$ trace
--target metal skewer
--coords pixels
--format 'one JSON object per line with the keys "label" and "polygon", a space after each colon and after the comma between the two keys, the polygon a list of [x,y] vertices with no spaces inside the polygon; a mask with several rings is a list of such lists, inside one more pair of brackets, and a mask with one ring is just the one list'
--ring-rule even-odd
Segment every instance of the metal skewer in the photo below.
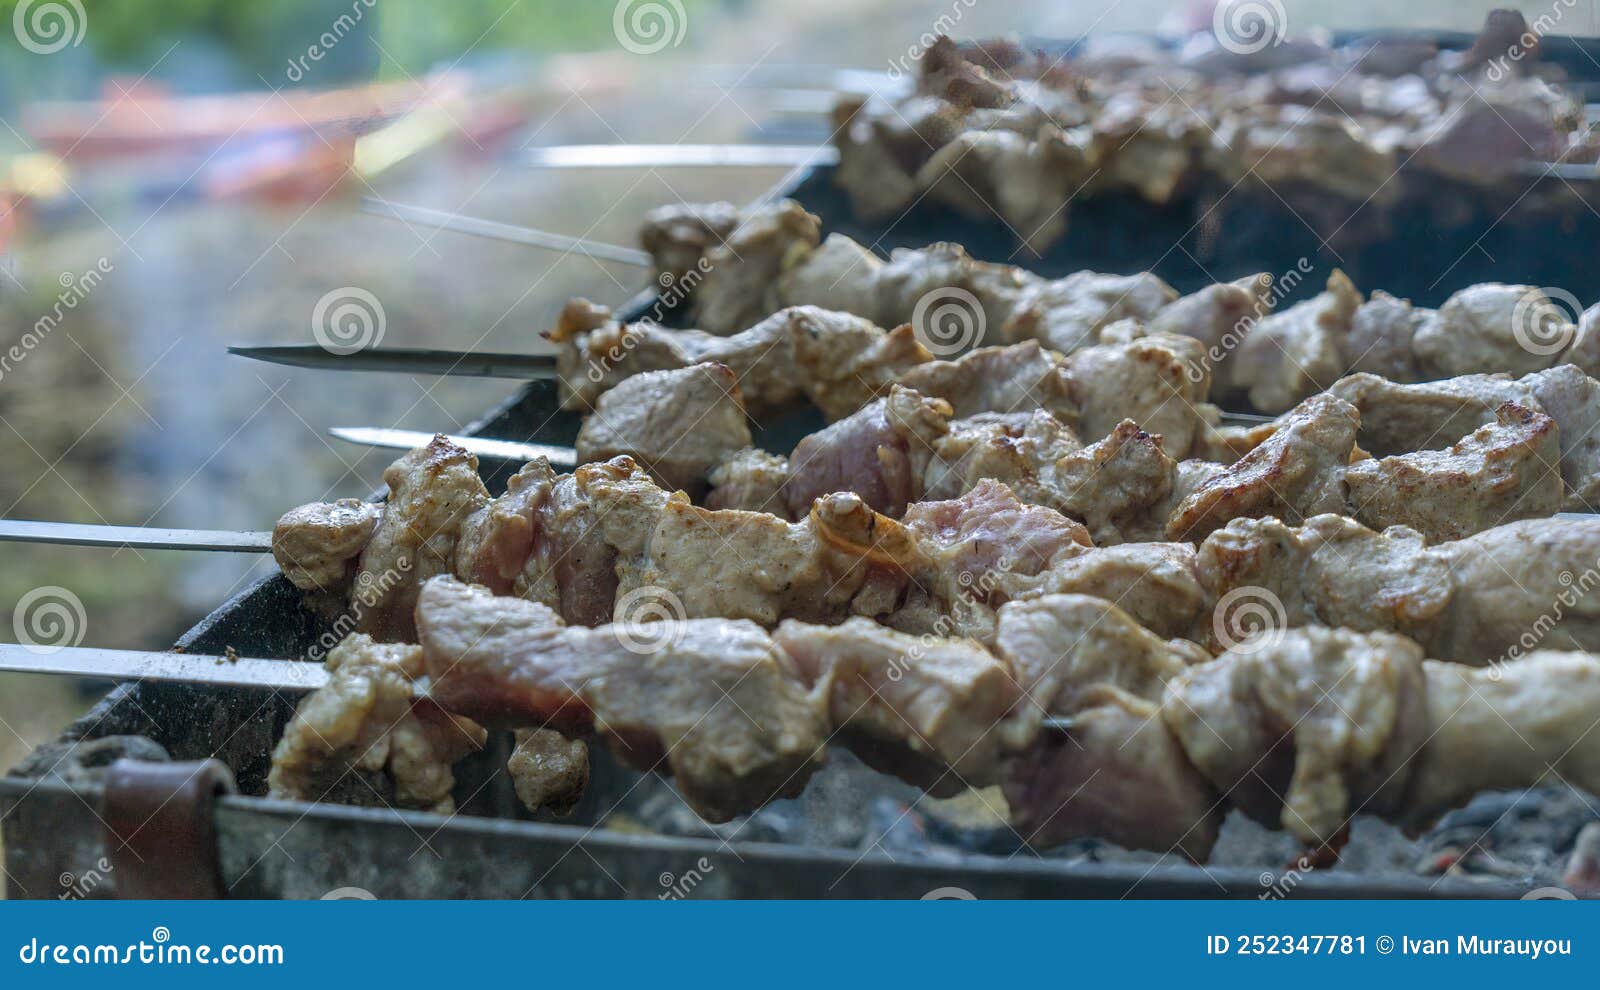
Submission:
{"label": "metal skewer", "polygon": [[545,380],[557,378],[553,354],[525,354],[465,351],[426,348],[368,348],[345,354],[336,354],[318,345],[297,345],[229,346],[229,353],[270,363],[314,369],[378,371],[417,375]]}
{"label": "metal skewer", "polygon": [[301,661],[160,652],[0,643],[0,672],[44,674],[109,679],[121,681],[150,680],[220,686],[295,691],[311,691],[325,686],[329,677],[321,664]]}
{"label": "metal skewer", "polygon": [[0,519],[0,542],[45,543],[70,546],[254,553],[270,552],[272,534],[268,532],[230,531],[80,524],[38,520]]}
{"label": "metal skewer", "polygon": [[[571,468],[577,465],[576,452],[570,447],[465,436],[446,435],[447,440],[474,455],[498,460],[522,463],[541,457],[547,458],[553,466]],[[331,435],[351,443],[376,448],[410,450],[428,445],[437,435],[420,431],[364,427],[333,427],[328,431]]]}
{"label": "metal skewer", "polygon": [[405,222],[438,229],[577,254],[596,259],[614,261],[647,268],[653,265],[651,255],[641,250],[547,232],[450,212],[394,203],[373,197],[364,197],[360,208],[367,213],[399,219]]}
{"label": "metal skewer", "polygon": [[[326,686],[330,677],[322,664],[298,660],[275,659],[75,647],[54,647],[0,643],[0,673],[22,673],[109,679],[117,681],[152,681],[295,692],[315,691]],[[1047,717],[1042,721],[1045,731],[1070,732],[1074,721],[1069,717]],[[418,688],[416,696],[427,697],[426,688]]]}
{"label": "metal skewer", "polygon": [[838,150],[830,146],[706,144],[664,145],[656,144],[616,144],[550,146],[528,149],[522,157],[523,165],[548,168],[680,168],[765,167],[792,168],[810,165],[833,165],[839,162]]}

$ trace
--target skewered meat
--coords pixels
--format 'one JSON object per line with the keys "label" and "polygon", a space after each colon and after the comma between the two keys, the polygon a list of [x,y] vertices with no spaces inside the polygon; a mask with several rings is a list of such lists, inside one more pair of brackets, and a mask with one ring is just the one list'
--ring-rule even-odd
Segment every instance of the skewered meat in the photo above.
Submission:
{"label": "skewered meat", "polygon": [[1560,310],[1537,287],[1486,283],[1460,290],[1444,302],[1433,319],[1425,321],[1415,332],[1413,348],[1425,378],[1444,378],[1484,371],[1505,372],[1520,375],[1542,370],[1556,363],[1555,350],[1529,346],[1529,341],[1543,339],[1544,327],[1559,328],[1564,321]]}
{"label": "skewered meat", "polygon": [[1078,350],[1068,358],[1066,373],[1080,406],[1079,431],[1090,441],[1109,435],[1119,423],[1131,419],[1150,432],[1161,436],[1166,447],[1180,457],[1189,455],[1199,434],[1206,428],[1212,409],[1207,403],[1211,382],[1205,373],[1203,345],[1191,337],[1166,335],[1141,337],[1124,344],[1102,344]]}
{"label": "skewered meat", "polygon": [[1314,298],[1259,320],[1220,367],[1218,386],[1225,391],[1246,391],[1253,406],[1269,413],[1287,409],[1311,394],[1327,389],[1346,372],[1342,350],[1357,309],[1363,300],[1344,272],[1335,269],[1328,279],[1326,291]]}
{"label": "skewered meat", "polygon": [[856,491],[873,510],[898,518],[907,505],[921,496],[923,476],[934,450],[933,444],[949,430],[950,406],[941,400],[927,398],[912,390],[893,385],[887,398],[874,402],[853,415],[799,441],[790,457],[790,473],[781,494],[791,519],[804,515],[818,498],[836,491]]}
{"label": "skewered meat", "polygon": [[658,370],[672,370],[712,360],[730,367],[736,375],[748,410],[755,416],[803,398],[820,407],[831,419],[848,415],[878,395],[901,373],[930,359],[909,326],[886,332],[862,318],[805,305],[781,310],[740,333],[722,337],[700,331],[671,330],[646,321],[625,326],[613,320],[609,311],[580,300],[569,304],[549,338],[556,344],[562,406],[569,409],[591,409],[603,393],[634,374]]}
{"label": "skewered meat", "polygon": [[1002,751],[1002,733],[996,728],[1019,702],[1018,682],[1009,666],[971,640],[914,638],[858,617],[839,626],[821,627],[786,621],[771,634],[776,645],[788,655],[806,682],[823,686],[835,740],[846,744],[870,766],[915,784],[935,796],[952,796],[972,786],[995,784]]}
{"label": "skewered meat", "polygon": [[312,503],[292,510],[281,518],[274,529],[273,552],[285,574],[297,587],[340,592],[350,583],[352,566],[372,537],[383,511],[380,505],[355,499],[342,499],[332,502]]}
{"label": "skewered meat", "polygon": [[921,499],[934,500],[956,498],[987,478],[1005,483],[1026,502],[1047,505],[1062,512],[1055,486],[1048,481],[1058,461],[1082,449],[1075,435],[1050,414],[1040,410],[1030,413],[985,413],[952,422],[947,433],[933,441],[933,457],[924,469]]}
{"label": "skewered meat", "polygon": [[[1322,625],[1365,631],[1392,631],[1422,640],[1446,609],[1455,591],[1448,555],[1441,547],[1427,547],[1420,534],[1401,526],[1378,533],[1342,516],[1321,514],[1296,527],[1273,518],[1235,520],[1210,535],[1197,550],[1195,570],[1208,602],[1261,602],[1269,610],[1268,625],[1294,627]],[[1218,652],[1247,632],[1241,605],[1217,611],[1196,638]],[[1442,658],[1482,663],[1487,657],[1440,652]]]}
{"label": "skewered meat", "polygon": [[[1197,175],[1223,186],[1259,183],[1290,197],[1300,212],[1316,216],[1322,202],[1344,203],[1327,225],[1347,223],[1350,203],[1381,209],[1400,199],[1409,185],[1445,180],[1491,191],[1506,185],[1515,164],[1528,158],[1550,160],[1592,144],[1575,101],[1528,73],[1530,48],[1491,59],[1433,50],[1432,46],[1361,43],[1342,50],[1314,42],[1275,43],[1247,54],[1227,51],[1206,31],[1180,50],[1151,49],[1102,57],[1088,44],[1066,58],[988,43],[960,45],[941,37],[922,54],[915,86],[886,100],[845,99],[836,109],[834,139],[841,156],[835,181],[849,196],[856,215],[880,220],[898,216],[923,196],[949,203],[964,213],[999,216],[1027,246],[1040,251],[1065,228],[1071,199],[1126,188],[1154,203],[1165,203]],[[1018,55],[1000,59],[992,53],[1003,48]]]}
{"label": "skewered meat", "polygon": [[[816,248],[794,247],[781,280],[769,304],[813,304],[848,311],[883,325],[918,324],[909,332],[947,354],[981,343],[991,332],[1011,341],[1035,340],[1066,355],[1098,344],[1130,345],[1141,337],[1195,339],[1201,348],[1175,348],[1189,365],[1193,387],[1181,393],[1206,418],[1204,373],[1214,374],[1219,395],[1245,397],[1262,412],[1281,412],[1352,371],[1381,373],[1397,383],[1472,373],[1535,372],[1565,361],[1588,362],[1594,335],[1565,323],[1561,309],[1538,289],[1489,283],[1460,290],[1435,312],[1377,292],[1367,301],[1340,270],[1332,271],[1324,294],[1271,315],[1275,292],[1266,275],[1220,284],[1181,298],[1153,274],[1119,276],[1082,272],[1051,281],[1019,268],[976,261],[957,245],[940,243],[920,250],[897,250],[887,263],[842,235],[834,234]],[[593,355],[629,351],[616,342],[628,332],[614,326],[582,338],[583,319],[564,320],[551,339],[579,345],[559,358],[565,377],[603,365],[591,384],[573,387],[573,402],[589,401],[620,375]],[[620,374],[692,362],[659,354],[673,345],[658,336]],[[1189,427],[1144,424],[1165,435],[1174,454],[1203,453],[1207,444],[1177,448]],[[735,357],[700,347],[695,359],[720,359],[744,375]],[[941,336],[939,323],[946,307],[957,311],[954,332]],[[854,408],[841,402],[829,408],[835,419]],[[1075,423],[1065,407],[1053,409],[1064,422]],[[869,385],[882,388],[883,378],[868,378]],[[1133,411],[1119,408],[1110,414],[1118,418]],[[683,332],[692,343],[706,336]]]}
{"label": "skewered meat", "polygon": [[1043,410],[1069,428],[1077,421],[1078,403],[1061,361],[1033,340],[1014,345],[979,348],[952,360],[934,360],[908,369],[899,377],[899,384],[950,403],[954,417],[963,419],[985,413],[1005,414]]}
{"label": "skewered meat", "polygon": [[745,211],[736,227],[720,243],[706,251],[704,258],[706,273],[692,296],[695,323],[712,334],[733,335],[779,309],[778,277],[795,258],[803,257],[820,242],[820,220],[787,198]]}
{"label": "skewered meat", "polygon": [[690,272],[699,269],[702,257],[713,248],[727,241],[742,220],[741,211],[730,202],[704,204],[675,204],[658,208],[647,213],[640,229],[640,245],[654,258],[656,279],[666,284],[680,283]]}
{"label": "skewered meat", "polygon": [[1409,300],[1400,299],[1377,290],[1355,310],[1343,348],[1346,371],[1356,373],[1370,373],[1392,382],[1403,383],[1417,381],[1421,376],[1414,350],[1414,340],[1418,330],[1437,315],[1435,311],[1413,307]]}
{"label": "skewered meat", "polygon": [[1294,523],[1323,512],[1340,511],[1344,505],[1344,473],[1354,447],[1359,418],[1353,406],[1325,393],[1303,401],[1267,440],[1225,470],[1200,483],[1175,509],[1166,526],[1169,539],[1198,541],[1236,517],[1273,515]]}
{"label": "skewered meat", "polygon": [[466,718],[443,710],[430,699],[414,697],[414,681],[424,674],[423,651],[418,646],[379,643],[359,632],[346,638],[327,655],[328,685],[302,701],[274,751],[267,785],[273,797],[364,804],[392,803],[405,808],[452,812],[453,763],[484,745],[486,730]]}
{"label": "skewered meat", "polygon": [[[357,651],[374,651],[388,703],[497,724],[536,725],[575,735],[598,733],[632,766],[671,772],[687,802],[708,820],[721,821],[802,789],[833,733],[887,770],[938,792],[1003,779],[1014,823],[1037,846],[1095,834],[1138,848],[1181,850],[1198,861],[1208,856],[1226,801],[1313,846],[1336,847],[1357,811],[1408,823],[1423,822],[1485,788],[1530,786],[1553,771],[1577,787],[1600,787],[1600,759],[1586,729],[1600,697],[1600,665],[1588,655],[1538,652],[1486,672],[1425,660],[1420,646],[1399,636],[1319,627],[1269,630],[1211,660],[1190,642],[1160,640],[1104,599],[1058,594],[1001,607],[992,651],[967,642],[904,635],[861,618],[828,628],[787,621],[771,636],[750,623],[706,618],[565,628],[549,609],[439,576],[422,588],[416,618],[421,647],[380,646],[359,635],[344,646],[331,688],[310,697],[278,752],[274,779],[294,782],[386,764],[361,761],[349,744],[307,746],[313,720],[341,727],[397,724],[374,720]],[[448,794],[448,751],[423,748],[430,794]],[[398,781],[417,764],[389,758],[388,771]],[[428,697],[413,697],[420,670],[428,673]],[[1044,729],[1044,719],[1065,717],[1065,732]]]}
{"label": "skewered meat", "polygon": [[1497,411],[1506,401],[1549,416],[1556,424],[1560,445],[1559,465],[1569,507],[1587,509],[1600,497],[1600,436],[1595,435],[1600,419],[1600,384],[1572,365],[1565,364],[1513,380],[1505,375],[1468,375],[1429,383],[1400,385],[1366,374],[1352,375],[1335,384],[1330,391],[1356,406],[1363,420],[1358,442],[1377,456],[1442,447],[1480,427],[1497,421]]}
{"label": "skewered meat", "polygon": [[1350,516],[1369,526],[1406,525],[1422,533],[1430,543],[1455,540],[1513,520],[1555,515],[1563,501],[1556,425],[1551,418],[1509,402],[1499,407],[1497,424],[1485,425],[1444,451],[1425,451],[1351,464],[1344,473]]}
{"label": "skewered meat", "polygon": [[1055,595],[1003,608],[996,643],[997,652],[1011,661],[1027,696],[1015,715],[1020,727],[1035,728],[1045,715],[1070,716],[1068,734],[1042,736],[1008,763],[1005,790],[1016,830],[1031,844],[1044,848],[1087,836],[1111,837],[1129,848],[1182,851],[1198,862],[1205,860],[1220,830],[1222,802],[1189,762],[1175,738],[1162,723],[1160,704],[1167,682],[1203,656],[1190,645],[1163,642],[1105,600],[1078,595]]}
{"label": "skewered meat", "polygon": [[383,640],[412,640],[412,615],[417,587],[431,576],[452,573],[457,542],[465,522],[490,501],[479,475],[477,458],[437,437],[429,446],[411,451],[393,463],[383,475],[390,492],[382,516],[360,555],[356,585],[373,593],[358,616],[359,629]]}
{"label": "skewered meat", "polygon": [[601,732],[624,761],[640,769],[668,767],[686,801],[706,820],[723,821],[773,799],[797,794],[820,762],[827,725],[817,697],[794,675],[794,664],[756,624],[715,619],[582,628],[552,624],[548,610],[532,602],[494,596],[445,578],[424,586],[417,616],[421,648],[431,680],[430,695],[451,711],[476,713],[486,721],[541,725],[569,734]]}
{"label": "skewered meat", "polygon": [[1265,825],[1284,828],[1313,847],[1333,845],[1357,808],[1388,818],[1402,811],[1414,758],[1428,738],[1422,648],[1401,636],[1312,627],[1287,631],[1269,641],[1250,641],[1214,660],[1187,669],[1173,679],[1161,715],[1195,766],[1236,806]]}
{"label": "skewered meat", "polygon": [[669,489],[682,489],[695,496],[704,493],[708,471],[732,453],[748,448],[752,441],[737,380],[728,366],[708,362],[677,370],[649,372],[633,376],[602,396],[593,413],[585,419],[574,445],[580,462],[601,461],[626,454],[645,466],[659,483]]}
{"label": "skewered meat", "polygon": [[1048,347],[1069,355],[1092,343],[1098,330],[1123,319],[1148,320],[1178,298],[1178,293],[1151,272],[1122,276],[1079,271],[1056,281],[1037,279],[1022,292],[1002,330],[1008,340],[1036,339]]}
{"label": "skewered meat", "polygon": [[[1595,569],[1600,558],[1600,520],[1528,519],[1495,527],[1461,540],[1428,546],[1418,532],[1399,526],[1378,533],[1344,517],[1324,514],[1293,528],[1276,519],[1237,519],[1211,535],[1198,549],[1196,571],[1210,603],[1236,597],[1265,598],[1277,614],[1272,621],[1294,627],[1319,624],[1360,630],[1398,632],[1418,641],[1434,658],[1480,666],[1536,648],[1600,651],[1600,608],[1587,593],[1600,579]],[[1225,647],[1231,620],[1218,614],[1208,637],[1212,647]]]}

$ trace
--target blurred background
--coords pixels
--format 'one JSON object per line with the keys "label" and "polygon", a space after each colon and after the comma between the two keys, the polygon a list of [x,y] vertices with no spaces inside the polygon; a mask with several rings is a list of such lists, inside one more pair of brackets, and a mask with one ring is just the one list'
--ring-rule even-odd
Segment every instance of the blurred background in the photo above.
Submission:
{"label": "blurred background", "polygon": [[[1167,0],[665,0],[262,0],[0,0],[0,509],[7,517],[261,530],[298,502],[371,493],[392,455],[340,445],[324,432],[335,424],[455,431],[516,387],[514,383],[296,371],[228,358],[229,342],[309,343],[320,300],[366,293],[386,344],[528,350],[571,295],[617,305],[643,286],[636,270],[408,226],[357,212],[367,194],[628,244],[643,211],[666,202],[702,199],[750,200],[780,176],[776,171],[552,171],[519,166],[519,150],[544,143],[818,141],[836,69],[885,71],[938,23],[963,37],[1193,29],[1210,25],[1210,3]],[[25,638],[29,622],[72,622],[83,645],[155,649],[271,566],[263,558],[0,545],[0,639]],[[1478,28],[1491,0],[1284,0],[1291,37],[1321,27]],[[54,733],[105,687],[0,674],[0,771]],[[1559,0],[1563,33],[1600,34],[1600,4]]]}

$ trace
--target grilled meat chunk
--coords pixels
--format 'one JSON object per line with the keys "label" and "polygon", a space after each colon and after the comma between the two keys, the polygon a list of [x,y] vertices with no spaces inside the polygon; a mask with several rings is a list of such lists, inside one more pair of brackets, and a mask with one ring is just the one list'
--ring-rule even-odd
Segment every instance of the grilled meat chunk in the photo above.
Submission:
{"label": "grilled meat chunk", "polygon": [[383,475],[390,492],[380,521],[360,556],[355,584],[366,592],[357,616],[359,629],[381,640],[394,641],[414,639],[412,613],[419,585],[434,575],[453,573],[457,541],[466,522],[490,500],[478,474],[478,459],[438,435],[427,447],[415,449],[394,462]]}
{"label": "grilled meat chunk", "polygon": [[682,489],[695,498],[705,491],[709,471],[726,457],[751,445],[751,437],[736,376],[726,365],[708,362],[677,370],[649,372],[631,377],[601,397],[593,413],[585,419],[574,444],[580,462],[602,461],[625,454],[644,466],[659,483],[669,489]]}
{"label": "grilled meat chunk", "polygon": [[1326,290],[1315,298],[1260,319],[1222,363],[1217,373],[1219,388],[1225,392],[1247,392],[1252,406],[1264,412],[1275,413],[1287,410],[1314,393],[1326,389],[1345,373],[1344,347],[1362,297],[1342,271],[1335,269],[1328,279]]}
{"label": "grilled meat chunk", "polygon": [[1559,511],[1563,500],[1556,426],[1551,418],[1509,402],[1498,408],[1498,424],[1483,426],[1444,451],[1426,451],[1352,463],[1345,471],[1349,516],[1375,529],[1400,524],[1421,532],[1430,543],[1455,540],[1513,520],[1550,516]]}
{"label": "grilled meat chunk", "polygon": [[548,336],[556,346],[563,408],[578,410],[592,409],[605,392],[631,376],[650,371],[677,369],[712,360],[733,370],[749,411],[758,415],[805,398],[833,419],[844,417],[887,390],[889,382],[931,358],[908,326],[887,332],[858,316],[807,306],[784,308],[737,334],[721,336],[700,331],[668,329],[646,321],[622,326],[606,313],[599,320],[593,307],[573,304]]}
{"label": "grilled meat chunk", "polygon": [[1018,683],[1009,665],[969,640],[917,637],[894,631],[861,617],[837,626],[821,627],[786,621],[773,632],[773,641],[786,653],[806,680],[824,690],[836,740],[843,741],[869,765],[912,783],[937,796],[952,796],[970,787],[997,783],[1003,738],[1001,723],[1019,701]]}
{"label": "grilled meat chunk", "polygon": [[[1008,761],[1005,788],[1015,827],[1030,843],[1044,848],[1087,836],[1112,836],[1123,846],[1164,851],[1179,849],[1198,862],[1206,858],[1221,828],[1220,799],[1189,762],[1161,721],[1159,706],[1168,682],[1204,656],[1191,644],[1162,642],[1106,600],[1078,595],[1052,595],[1002,608],[995,650],[1012,664],[1026,697],[1016,710],[1014,731],[1037,741]],[[1034,735],[1046,715],[1070,717],[1070,728],[1065,734]]]}
{"label": "grilled meat chunk", "polygon": [[1553,326],[1558,330],[1565,323],[1560,309],[1536,287],[1487,282],[1458,291],[1441,306],[1435,319],[1427,321],[1415,332],[1413,348],[1425,378],[1444,378],[1489,370],[1520,375],[1548,368],[1555,362],[1555,350],[1528,344],[1542,342],[1547,328]]}
{"label": "grilled meat chunk", "polygon": [[383,513],[382,505],[354,499],[343,499],[332,502],[318,502],[297,507],[284,514],[275,525],[272,540],[272,553],[287,579],[301,590],[339,592],[349,587],[353,565],[371,538]]}
{"label": "grilled meat chunk", "polygon": [[1301,402],[1270,437],[1227,469],[1204,481],[1179,504],[1168,521],[1167,532],[1170,539],[1198,541],[1233,518],[1273,515],[1295,523],[1322,512],[1339,511],[1344,505],[1343,476],[1354,448],[1359,418],[1353,406],[1329,394],[1320,394]]}
{"label": "grilled meat chunk", "polygon": [[507,764],[517,798],[530,812],[549,811],[558,815],[568,815],[581,799],[589,779],[589,753],[587,744],[581,739],[570,739],[551,729],[518,729],[515,734],[515,748]]}
{"label": "grilled meat chunk", "polygon": [[745,211],[736,227],[721,242],[705,251],[703,268],[706,272],[691,297],[695,324],[712,334],[733,335],[779,309],[778,278],[794,259],[805,256],[820,243],[820,220],[793,201],[785,199]]}
{"label": "grilled meat chunk", "polygon": [[898,518],[919,495],[925,468],[933,454],[933,444],[949,430],[950,406],[942,400],[929,398],[900,386],[893,386],[887,398],[874,402],[853,415],[801,440],[791,455],[789,476],[782,490],[784,504],[793,519],[804,515],[818,497],[837,491],[857,492],[873,510]]}
{"label": "grilled meat chunk", "polygon": [[328,685],[303,699],[273,753],[267,786],[272,797],[363,804],[385,804],[447,813],[454,810],[452,764],[484,745],[486,730],[466,718],[446,711],[429,699],[414,697],[414,682],[425,673],[422,650],[417,646],[379,643],[359,632],[348,637],[327,655]]}
{"label": "grilled meat chunk", "polygon": [[1422,648],[1401,636],[1312,627],[1283,631],[1241,644],[1218,658],[1181,671],[1171,681],[1160,714],[1190,760],[1218,791],[1251,817],[1271,827],[1282,827],[1311,846],[1333,846],[1357,809],[1390,816],[1402,809],[1413,759],[1428,737]]}
{"label": "grilled meat chunk", "polygon": [[828,727],[821,698],[797,679],[793,664],[754,623],[716,619],[618,624],[592,628],[552,626],[543,607],[441,578],[425,586],[416,615],[422,652],[432,683],[431,694],[452,711],[478,711],[487,721],[542,725],[569,734],[598,733],[632,767],[669,771],[687,802],[707,821],[725,821],[773,799],[798,794],[820,761]]}

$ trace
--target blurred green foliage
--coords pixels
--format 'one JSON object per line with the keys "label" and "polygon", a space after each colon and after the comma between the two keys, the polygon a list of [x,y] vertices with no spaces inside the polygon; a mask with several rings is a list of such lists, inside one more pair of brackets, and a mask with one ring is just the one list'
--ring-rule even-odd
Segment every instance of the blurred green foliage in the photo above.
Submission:
{"label": "blurred green foliage", "polygon": [[[288,60],[301,56],[343,17],[339,48],[348,45],[354,51],[333,53],[317,74],[340,77],[413,74],[469,54],[489,55],[499,50],[548,51],[591,50],[613,45],[612,20],[616,5],[607,0],[254,0],[81,0],[87,24],[82,46],[102,68],[139,74],[185,47],[199,48],[231,85],[260,76],[270,81],[281,80]],[[25,3],[35,17],[51,0],[0,0],[0,22],[9,28],[16,8]],[[39,64],[48,59],[72,62],[74,53],[64,52],[51,56],[30,56],[34,69],[62,68]],[[716,5],[716,0],[681,0],[689,15]],[[173,60],[174,67],[194,66],[194,53]],[[30,57],[13,48],[7,54]]]}

